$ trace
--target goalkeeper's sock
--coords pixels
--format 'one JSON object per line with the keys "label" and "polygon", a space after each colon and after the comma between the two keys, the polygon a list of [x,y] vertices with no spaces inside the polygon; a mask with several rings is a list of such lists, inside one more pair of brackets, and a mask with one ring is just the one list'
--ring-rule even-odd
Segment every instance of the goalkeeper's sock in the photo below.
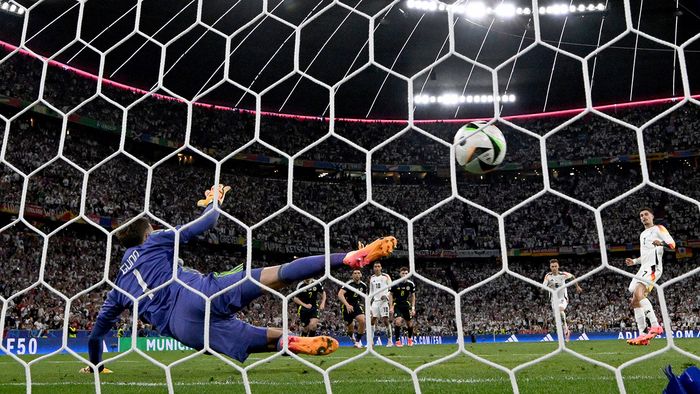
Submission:
{"label": "goalkeeper's sock", "polygon": [[651,304],[648,298],[644,298],[644,299],[640,301],[640,305],[644,312],[644,316],[649,319],[650,324],[651,328],[659,325],[656,314],[655,313]]}
{"label": "goalkeeper's sock", "polygon": [[[318,256],[314,256],[304,257],[285,264],[281,265],[278,274],[280,281],[288,284],[297,281],[313,277],[319,274],[325,273],[325,255],[320,255]],[[330,255],[330,265],[332,269],[343,265],[343,260],[347,253],[334,253]]]}
{"label": "goalkeeper's sock", "polygon": [[646,327],[646,319],[645,317],[643,308],[639,307],[641,308],[634,308],[634,312],[635,320],[637,323],[638,330],[640,335],[644,334]]}
{"label": "goalkeeper's sock", "polygon": [[401,327],[397,325],[395,325],[394,328],[394,341],[396,342],[400,341],[401,333]]}

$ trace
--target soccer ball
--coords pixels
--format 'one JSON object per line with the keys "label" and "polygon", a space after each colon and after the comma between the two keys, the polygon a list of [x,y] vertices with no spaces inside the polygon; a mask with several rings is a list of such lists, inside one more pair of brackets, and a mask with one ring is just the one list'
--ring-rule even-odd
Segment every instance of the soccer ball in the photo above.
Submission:
{"label": "soccer ball", "polygon": [[466,171],[476,174],[483,174],[491,171],[495,169],[503,162],[506,152],[506,142],[502,132],[499,128],[493,125],[486,126],[487,122],[481,121],[476,121],[461,127],[456,133],[454,139],[456,158],[459,165],[463,167]]}

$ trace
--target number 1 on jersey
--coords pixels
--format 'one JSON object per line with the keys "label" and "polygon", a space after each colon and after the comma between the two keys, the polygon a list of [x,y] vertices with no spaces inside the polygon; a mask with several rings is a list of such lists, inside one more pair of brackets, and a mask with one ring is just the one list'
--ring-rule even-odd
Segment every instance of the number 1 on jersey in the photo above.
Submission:
{"label": "number 1 on jersey", "polygon": [[[140,273],[138,269],[134,269],[133,272],[139,285],[140,285],[144,293],[148,292],[149,291],[147,283],[145,282]],[[149,298],[153,300],[154,296],[152,293],[148,295]]]}

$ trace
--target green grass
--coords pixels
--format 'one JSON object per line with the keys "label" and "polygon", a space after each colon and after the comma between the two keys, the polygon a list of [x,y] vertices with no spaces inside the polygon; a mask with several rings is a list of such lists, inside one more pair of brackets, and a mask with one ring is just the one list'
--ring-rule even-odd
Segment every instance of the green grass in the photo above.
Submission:
{"label": "green grass", "polygon": [[[614,373],[566,354],[558,355],[520,371],[516,376],[522,393],[618,393]],[[465,355],[460,356],[424,370],[418,374],[421,390],[426,393],[502,393],[511,391],[511,383],[506,373],[478,362]],[[408,393],[413,391],[413,384],[409,374],[371,354],[330,372],[333,391],[337,393]],[[176,393],[244,393],[241,376],[235,369],[213,356],[200,356],[171,368]],[[248,375],[253,393],[325,393],[321,374],[289,357],[280,357],[250,370]],[[116,373],[102,376],[102,393],[166,393],[165,372],[137,354],[132,353],[107,365]],[[55,355],[32,365],[32,393],[94,393],[93,376],[76,373],[82,364],[70,355]],[[650,361],[640,362],[622,371],[628,393],[660,393],[667,384],[661,369],[671,363],[676,374],[695,362],[676,352],[666,352]],[[555,350],[557,344],[549,343],[467,344],[467,349],[484,358],[511,368]],[[572,342],[569,347],[579,353],[614,366],[661,348],[667,343],[656,339],[649,347],[631,347],[620,341]],[[411,369],[453,353],[457,346],[445,345],[428,345],[409,348],[378,348],[379,353]],[[10,357],[0,357],[0,393],[15,393],[26,392],[24,368]],[[343,348],[328,357],[304,357],[324,369],[362,352],[356,349]],[[163,363],[169,364],[192,353],[180,351],[148,354]],[[700,339],[675,340],[681,348],[700,355]],[[257,353],[247,361],[245,366],[270,355]],[[22,357],[27,362],[37,356]]]}

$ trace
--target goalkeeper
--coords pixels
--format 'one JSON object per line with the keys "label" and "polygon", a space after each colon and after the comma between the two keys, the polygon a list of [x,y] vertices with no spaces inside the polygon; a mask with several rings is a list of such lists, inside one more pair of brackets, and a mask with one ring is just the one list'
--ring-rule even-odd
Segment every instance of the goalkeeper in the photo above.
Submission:
{"label": "goalkeeper", "polygon": [[[170,280],[173,276],[175,232],[171,230],[154,231],[147,219],[139,218],[117,234],[120,243],[127,247],[115,282],[118,287],[136,298]],[[235,313],[263,294],[261,288],[251,281],[246,281],[211,300],[209,332],[209,345],[211,349],[242,362],[252,353],[282,349],[282,329],[252,326],[236,318]],[[139,318],[150,323],[164,336],[173,337],[185,345],[199,350],[204,347],[205,300],[174,281],[138,301]],[[278,266],[254,269],[250,273],[259,282],[275,290],[292,283],[321,274],[325,271],[325,256],[309,256]],[[90,362],[95,365],[101,362],[103,339],[124,310],[133,308],[132,299],[113,288],[108,294],[89,337],[88,345]],[[208,297],[242,280],[245,275],[242,265],[231,271],[204,275],[195,270],[177,265],[177,278]],[[346,265],[354,270],[391,253],[396,245],[395,237],[384,237],[354,251],[329,255],[331,267]],[[179,242],[185,243],[215,226],[220,213],[212,205],[214,197],[221,204],[229,187],[218,185],[205,192],[205,199],[198,202],[199,206],[206,207],[200,220],[180,230]],[[327,336],[307,337],[288,336],[288,347],[291,352],[300,354],[325,355],[338,349],[338,340]],[[80,372],[91,373],[93,367],[87,366]],[[100,365],[99,372],[106,373],[112,372]]]}

